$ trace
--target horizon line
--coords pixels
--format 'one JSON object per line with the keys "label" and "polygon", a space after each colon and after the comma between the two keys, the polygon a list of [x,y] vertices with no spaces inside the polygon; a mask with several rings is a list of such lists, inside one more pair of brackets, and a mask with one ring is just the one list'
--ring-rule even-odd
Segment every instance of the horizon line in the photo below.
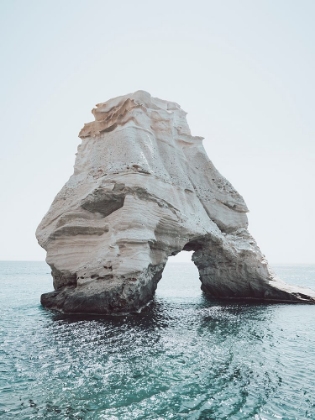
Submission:
{"label": "horizon line", "polygon": [[[315,265],[315,262],[272,262],[268,261],[268,265],[270,266],[275,265]],[[14,260],[8,259],[4,260],[0,259],[0,263],[3,262],[43,262],[49,265],[45,260],[19,260],[21,259]],[[192,263],[194,264],[192,260],[188,261],[169,261],[167,262],[177,263],[175,264],[186,263]],[[168,257],[171,258],[172,258],[172,256]]]}

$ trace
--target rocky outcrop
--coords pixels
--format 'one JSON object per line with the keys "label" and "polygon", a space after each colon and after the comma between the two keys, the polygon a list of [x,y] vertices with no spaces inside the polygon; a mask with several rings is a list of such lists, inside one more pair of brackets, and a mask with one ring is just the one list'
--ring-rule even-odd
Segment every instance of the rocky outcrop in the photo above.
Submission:
{"label": "rocky outcrop", "polygon": [[206,155],[201,138],[192,136],[186,121],[186,114],[178,104],[153,98],[147,92],[140,91],[96,105],[92,112],[96,120],[85,125],[80,133],[82,142],[78,149],[73,175],[58,194],[36,232],[39,243],[47,252],[47,263],[51,266],[55,291],[42,295],[41,301],[44,306],[70,313],[127,313],[139,310],[151,300],[168,258],[183,250],[194,250],[193,260],[199,271],[203,291],[211,297],[229,299],[250,299],[277,302],[315,302],[315,292],[287,285],[273,276],[258,246],[247,230],[247,208],[243,199],[232,186],[216,169]]}

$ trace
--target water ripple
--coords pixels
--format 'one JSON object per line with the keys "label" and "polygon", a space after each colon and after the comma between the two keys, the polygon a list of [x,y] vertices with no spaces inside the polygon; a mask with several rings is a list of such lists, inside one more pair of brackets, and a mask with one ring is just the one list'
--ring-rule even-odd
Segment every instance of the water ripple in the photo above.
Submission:
{"label": "water ripple", "polygon": [[[1,282],[0,331],[0,416],[6,419],[179,419],[284,419],[315,419],[315,354],[314,307],[299,305],[243,305],[209,301],[201,294],[193,265],[169,267],[159,287],[154,303],[141,314],[127,317],[80,317],[57,315],[43,310],[38,303],[39,294],[50,289],[51,280],[43,263],[0,263]],[[314,267],[283,267],[282,278],[303,280],[310,287],[315,271]]]}

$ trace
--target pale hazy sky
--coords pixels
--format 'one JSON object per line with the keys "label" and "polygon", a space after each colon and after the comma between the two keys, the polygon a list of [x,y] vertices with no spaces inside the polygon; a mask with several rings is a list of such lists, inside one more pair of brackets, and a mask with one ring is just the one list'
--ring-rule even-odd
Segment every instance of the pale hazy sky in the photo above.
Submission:
{"label": "pale hazy sky", "polygon": [[315,233],[315,202],[313,185],[315,178],[315,81],[315,1],[299,0],[196,0],[122,1],[92,0],[0,0],[1,86],[1,138],[0,171],[1,192],[0,223],[0,260],[43,260],[46,254],[38,245],[34,235],[36,227],[48,209],[54,197],[72,173],[76,149],[79,143],[77,135],[84,123],[92,120],[91,109],[98,102],[141,89],[148,91],[154,96],[177,102],[187,112],[192,134],[205,137],[204,145],[210,158],[219,170],[243,196],[249,208],[249,229],[271,263],[315,263],[314,237]]}

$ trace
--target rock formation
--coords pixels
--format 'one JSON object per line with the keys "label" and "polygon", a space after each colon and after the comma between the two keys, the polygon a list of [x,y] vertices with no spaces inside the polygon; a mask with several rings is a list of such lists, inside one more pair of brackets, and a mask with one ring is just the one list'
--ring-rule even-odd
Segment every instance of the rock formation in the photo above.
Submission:
{"label": "rock formation", "polygon": [[247,229],[247,208],[243,199],[226,179],[220,174],[206,155],[201,138],[192,136],[186,120],[186,114],[178,104],[154,98],[143,90],[96,105],[92,112],[96,120],[85,125],[79,135],[83,142],[79,145],[73,174],[54,200],[36,232],[39,243],[47,252],[47,262],[51,267],[55,291],[41,295],[41,301],[44,306],[68,313],[89,313],[104,314],[137,312],[152,299],[168,258],[183,250],[194,250],[193,260],[199,271],[203,291],[212,298],[240,299],[279,302],[315,302],[315,292],[285,284],[273,276],[263,255]]}

